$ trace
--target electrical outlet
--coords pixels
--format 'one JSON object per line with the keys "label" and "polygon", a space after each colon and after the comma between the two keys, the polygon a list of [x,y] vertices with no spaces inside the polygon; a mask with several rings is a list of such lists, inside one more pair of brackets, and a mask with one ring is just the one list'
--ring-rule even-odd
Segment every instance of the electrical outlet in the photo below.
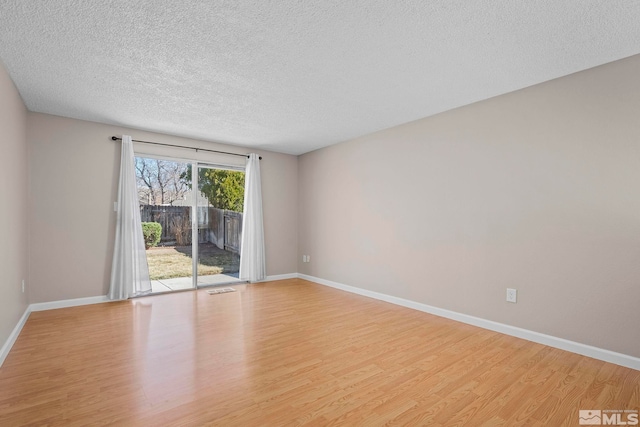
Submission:
{"label": "electrical outlet", "polygon": [[25,293],[25,281],[23,278],[21,286],[22,292],[23,293]]}
{"label": "electrical outlet", "polygon": [[311,257],[309,256],[311,255],[307,255],[307,262],[310,262]]}
{"label": "electrical outlet", "polygon": [[517,289],[507,288],[506,293],[506,300],[507,302],[516,303],[517,301]]}
{"label": "electrical outlet", "polygon": [[307,262],[306,259],[306,255],[302,255],[302,261],[303,263]]}

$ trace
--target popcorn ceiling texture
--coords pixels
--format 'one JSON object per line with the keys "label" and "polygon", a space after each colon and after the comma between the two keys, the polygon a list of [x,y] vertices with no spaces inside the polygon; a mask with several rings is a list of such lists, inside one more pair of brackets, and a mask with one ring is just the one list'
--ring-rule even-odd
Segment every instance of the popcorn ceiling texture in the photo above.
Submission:
{"label": "popcorn ceiling texture", "polygon": [[74,0],[3,0],[0,4],[0,55],[29,110],[182,136],[298,154],[640,53],[640,2],[634,0],[460,1],[442,0],[256,1]]}

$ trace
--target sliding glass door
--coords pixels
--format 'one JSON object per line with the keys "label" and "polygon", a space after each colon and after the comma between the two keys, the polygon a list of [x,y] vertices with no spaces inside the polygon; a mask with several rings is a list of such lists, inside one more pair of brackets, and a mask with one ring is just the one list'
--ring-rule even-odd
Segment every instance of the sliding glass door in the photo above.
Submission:
{"label": "sliding glass door", "polygon": [[240,259],[240,250],[244,196],[244,171],[240,170],[223,169],[217,166],[198,164],[197,218],[197,286],[207,286],[230,283],[240,280],[238,276]]}
{"label": "sliding glass door", "polygon": [[145,237],[146,251],[153,293],[189,289],[193,288],[192,245],[191,225],[193,192],[186,177],[191,163],[158,158],[136,157],[135,164],[142,225]]}
{"label": "sliding glass door", "polygon": [[227,169],[193,162],[147,157],[136,157],[136,173],[141,215],[145,237],[147,258],[153,293],[167,292],[228,283],[238,281],[243,204],[244,200],[244,171]]}

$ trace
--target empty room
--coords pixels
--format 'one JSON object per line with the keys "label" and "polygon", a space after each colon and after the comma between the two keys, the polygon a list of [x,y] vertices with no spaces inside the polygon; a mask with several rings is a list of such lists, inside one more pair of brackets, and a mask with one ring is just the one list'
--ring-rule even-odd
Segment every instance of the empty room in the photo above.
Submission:
{"label": "empty room", "polygon": [[143,0],[137,1],[3,0],[0,11],[0,426],[288,426],[521,426],[638,425],[640,406],[640,3],[631,0],[503,1],[189,1]]}

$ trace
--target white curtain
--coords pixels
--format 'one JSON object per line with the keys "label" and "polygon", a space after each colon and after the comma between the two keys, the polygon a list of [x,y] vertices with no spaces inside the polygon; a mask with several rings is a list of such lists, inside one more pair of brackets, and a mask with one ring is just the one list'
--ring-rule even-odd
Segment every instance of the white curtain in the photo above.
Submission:
{"label": "white curtain", "polygon": [[123,300],[135,296],[151,292],[151,287],[142,231],[134,162],[135,162],[131,136],[123,135],[117,207],[117,219],[115,245],[113,258],[110,288],[108,298],[112,300]]}
{"label": "white curtain", "polygon": [[257,154],[252,153],[248,157],[245,172],[245,182],[244,205],[242,236],[241,254],[239,274],[240,279],[254,282],[262,280],[266,278],[265,252],[264,243],[263,218],[261,189],[260,166],[260,160]]}

